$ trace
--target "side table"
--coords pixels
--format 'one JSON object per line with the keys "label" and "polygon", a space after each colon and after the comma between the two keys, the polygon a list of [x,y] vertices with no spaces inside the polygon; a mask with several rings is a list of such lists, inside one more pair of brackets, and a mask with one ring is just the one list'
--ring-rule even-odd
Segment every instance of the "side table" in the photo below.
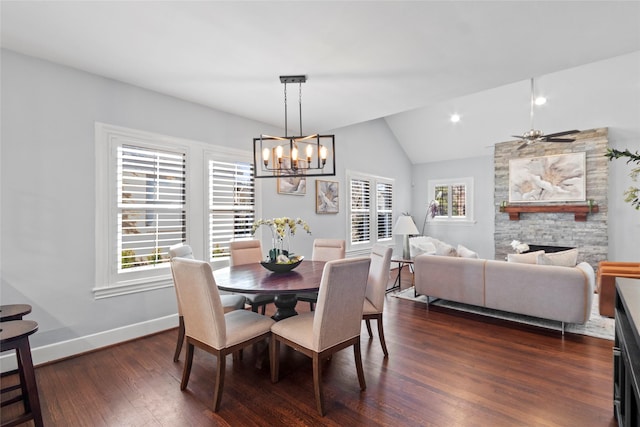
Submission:
{"label": "side table", "polygon": [[[393,286],[385,290],[387,293],[392,291],[401,289],[401,276],[402,270],[405,266],[409,266],[410,273],[413,273],[413,267],[414,261],[411,259],[405,259],[401,257],[391,257],[391,263],[398,263],[398,274],[394,282]],[[412,279],[412,285],[413,283],[413,277]]]}

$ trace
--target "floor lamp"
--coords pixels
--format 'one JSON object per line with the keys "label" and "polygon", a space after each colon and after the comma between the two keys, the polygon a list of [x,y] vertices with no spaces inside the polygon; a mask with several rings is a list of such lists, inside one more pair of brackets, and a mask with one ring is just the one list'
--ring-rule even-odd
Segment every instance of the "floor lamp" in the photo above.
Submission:
{"label": "floor lamp", "polygon": [[418,235],[419,231],[416,226],[411,216],[405,215],[401,215],[398,219],[394,227],[393,232],[396,235],[403,235],[403,259],[407,260],[411,258],[410,254],[409,235]]}

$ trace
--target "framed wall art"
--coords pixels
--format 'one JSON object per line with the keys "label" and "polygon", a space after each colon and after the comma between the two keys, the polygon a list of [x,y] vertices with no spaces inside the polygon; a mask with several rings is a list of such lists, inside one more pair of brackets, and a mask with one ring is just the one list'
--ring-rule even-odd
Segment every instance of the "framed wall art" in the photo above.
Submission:
{"label": "framed wall art", "polygon": [[528,158],[513,159],[509,160],[509,203],[559,202],[580,201],[586,201],[586,156],[584,152],[574,153]]}
{"label": "framed wall art", "polygon": [[339,182],[334,181],[316,180],[316,214],[334,214],[339,212]]}

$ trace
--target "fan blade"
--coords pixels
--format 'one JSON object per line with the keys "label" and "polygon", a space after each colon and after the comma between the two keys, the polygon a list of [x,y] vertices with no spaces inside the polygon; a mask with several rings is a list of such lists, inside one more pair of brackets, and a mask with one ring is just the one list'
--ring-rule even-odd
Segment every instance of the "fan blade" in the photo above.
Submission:
{"label": "fan blade", "polygon": [[527,141],[521,145],[516,149],[519,150],[527,146],[531,143],[531,141]]}
{"label": "fan blade", "polygon": [[578,130],[568,130],[570,131],[566,131],[554,133],[546,135],[545,134],[545,138],[552,138],[554,137],[566,135],[578,133],[581,132]]}
{"label": "fan blade", "polygon": [[568,143],[576,141],[574,140],[576,139],[560,138],[545,138],[544,141],[549,142],[553,142]]}
{"label": "fan blade", "polygon": [[519,135],[511,135],[512,137],[521,139],[525,139],[523,136]]}

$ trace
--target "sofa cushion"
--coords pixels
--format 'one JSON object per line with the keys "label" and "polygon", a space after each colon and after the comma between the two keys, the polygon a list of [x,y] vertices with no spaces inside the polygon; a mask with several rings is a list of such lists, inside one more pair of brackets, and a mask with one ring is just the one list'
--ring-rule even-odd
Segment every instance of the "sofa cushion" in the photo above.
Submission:
{"label": "sofa cushion", "polygon": [[578,249],[571,249],[569,250],[551,253],[544,253],[537,255],[537,264],[545,265],[549,265],[571,267],[575,267],[577,263]]}
{"label": "sofa cushion", "polygon": [[458,244],[457,249],[457,255],[458,257],[469,258],[479,258],[477,253],[471,250],[460,244]]}
{"label": "sofa cushion", "polygon": [[538,264],[538,256],[544,254],[544,251],[540,250],[540,251],[533,252],[520,254],[507,254],[507,261],[516,263],[533,264]]}
{"label": "sofa cushion", "polygon": [[436,255],[449,256],[457,256],[456,248],[444,242],[432,237],[426,237],[431,241],[435,247],[436,251],[435,252]]}

